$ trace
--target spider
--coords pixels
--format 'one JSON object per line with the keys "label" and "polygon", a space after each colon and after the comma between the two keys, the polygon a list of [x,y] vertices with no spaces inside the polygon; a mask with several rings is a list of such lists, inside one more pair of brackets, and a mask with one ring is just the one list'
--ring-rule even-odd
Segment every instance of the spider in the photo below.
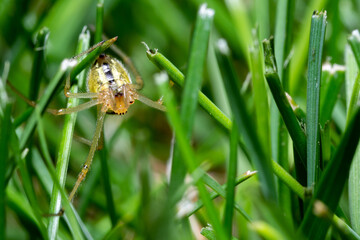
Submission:
{"label": "spider", "polygon": [[[57,110],[51,110],[50,112],[55,115],[63,115],[87,109],[98,104],[98,109],[95,133],[91,142],[89,153],[75,184],[68,198],[71,203],[77,191],[79,186],[86,176],[92,163],[95,152],[97,148],[104,122],[104,118],[106,114],[113,114],[122,115],[126,114],[129,107],[137,100],[142,102],[149,106],[162,111],[166,110],[162,104],[161,100],[153,101],[137,92],[143,87],[143,81],[130,59],[119,49],[112,45],[112,49],[119,55],[127,66],[129,66],[135,77],[135,82],[132,81],[130,75],[125,67],[120,61],[115,58],[105,54],[100,54],[92,65],[88,74],[87,81],[87,88],[88,92],[82,93],[70,93],[70,77],[67,77],[64,90],[65,96],[71,98],[83,98],[91,100],[72,108],[65,108]],[[81,54],[75,57],[75,58],[91,52],[95,48],[93,47]],[[61,208],[59,215],[62,215],[64,210]]]}

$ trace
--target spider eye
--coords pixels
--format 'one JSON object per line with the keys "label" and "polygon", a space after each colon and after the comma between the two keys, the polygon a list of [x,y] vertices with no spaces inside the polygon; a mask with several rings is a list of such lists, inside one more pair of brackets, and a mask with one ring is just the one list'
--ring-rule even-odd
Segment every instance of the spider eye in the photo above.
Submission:
{"label": "spider eye", "polygon": [[131,104],[133,104],[135,102],[132,100],[128,102]]}

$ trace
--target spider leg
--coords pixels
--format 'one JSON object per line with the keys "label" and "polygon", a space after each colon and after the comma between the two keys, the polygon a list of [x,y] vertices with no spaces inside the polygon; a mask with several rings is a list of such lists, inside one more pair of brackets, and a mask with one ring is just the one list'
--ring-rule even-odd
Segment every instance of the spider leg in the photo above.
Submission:
{"label": "spider leg", "polygon": [[104,120],[105,114],[106,116],[106,111],[98,110],[97,118],[96,127],[92,142],[89,153],[86,160],[85,164],[84,164],[82,169],[78,176],[77,180],[69,196],[69,201],[71,202],[78,188],[81,183],[85,178],[88,172],[92,162],[96,150],[103,126]]}
{"label": "spider leg", "polygon": [[91,107],[99,104],[98,100],[96,99],[84,103],[72,108],[53,109],[47,109],[48,112],[54,115],[60,115],[69,114],[75,112],[76,112],[87,109]]}
{"label": "spider leg", "polygon": [[[85,138],[75,134],[74,132],[73,138],[75,139],[75,140],[88,146],[91,146],[92,142],[91,140]],[[102,150],[103,148],[103,143],[102,139],[100,139],[96,150]]]}
{"label": "spider leg", "polygon": [[154,101],[136,92],[133,92],[133,97],[138,100],[147,105],[153,108],[157,109],[161,111],[166,111],[166,107],[163,105],[162,104],[162,99],[161,97],[158,101]]}

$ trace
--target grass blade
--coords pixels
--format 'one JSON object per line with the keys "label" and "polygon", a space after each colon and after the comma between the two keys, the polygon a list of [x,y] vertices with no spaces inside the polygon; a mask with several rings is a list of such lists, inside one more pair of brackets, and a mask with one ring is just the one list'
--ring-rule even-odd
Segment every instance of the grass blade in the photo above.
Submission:
{"label": "grass blade", "polygon": [[[348,41],[352,50],[352,54],[347,47],[346,54],[348,55],[346,61],[347,70],[346,81],[346,95],[348,109],[347,112],[347,123],[350,119],[355,110],[359,97],[360,79],[360,75],[358,71],[360,64],[360,36],[359,31],[353,31],[352,35],[349,37]],[[349,184],[349,205],[351,224],[354,230],[360,235],[360,193],[359,189],[360,173],[360,145],[358,145],[353,161],[350,171]],[[357,66],[354,63],[356,60]],[[356,78],[352,77],[356,76]]]}
{"label": "grass blade", "polygon": [[324,239],[329,223],[314,216],[313,211],[313,205],[316,200],[320,200],[328,207],[330,211],[335,212],[340,200],[341,194],[345,186],[346,181],[348,180],[350,168],[356,148],[358,144],[360,136],[360,125],[358,124],[360,120],[360,107],[358,106],[347,126],[340,143],[330,161],[323,172],[307,210],[303,221],[300,227],[303,233],[309,237],[309,239]]}
{"label": "grass blade", "polygon": [[[330,64],[325,64],[323,67],[323,74],[324,76],[322,82],[320,97],[320,126],[324,126],[325,122],[331,119],[331,116],[337,100],[342,85],[344,81],[344,76],[345,70],[342,66],[336,65],[331,66]],[[328,81],[324,84],[324,77],[328,77]]]}
{"label": "grass blade", "polygon": [[265,154],[271,156],[270,132],[269,119],[269,108],[268,99],[264,76],[263,71],[263,61],[262,50],[258,40],[257,41],[257,36],[254,36],[255,40],[254,39],[253,44],[250,48],[250,69],[252,77],[253,89],[254,100],[255,104],[256,118],[256,127],[258,136],[263,149]]}
{"label": "grass blade", "polygon": [[[297,36],[295,43],[294,51],[290,65],[290,74],[289,91],[292,95],[296,94],[299,88],[300,81],[305,65],[307,55],[306,55],[308,47],[309,47],[309,43],[308,38],[309,40],[310,32],[309,27],[311,23],[311,18],[305,17],[302,22],[302,24]],[[308,16],[313,13],[314,9],[324,9],[328,0],[314,0],[308,5],[305,11],[304,16]]]}
{"label": "grass blade", "polygon": [[[285,91],[288,91],[289,87],[289,71],[288,64],[286,59],[290,52],[292,43],[292,29],[294,10],[294,1],[290,0],[278,1],[276,12],[276,20],[274,40],[274,52],[277,64],[277,71],[282,85]],[[271,107],[271,127],[272,149],[272,153],[273,159],[276,159],[279,164],[287,171],[289,171],[289,135],[284,122],[277,109],[275,100],[273,98],[270,105]],[[285,216],[292,216],[291,207],[291,194],[286,185],[279,180],[278,193],[279,204],[282,208]],[[289,218],[287,219],[290,221],[293,219]]]}
{"label": "grass blade", "polygon": [[322,66],[322,55],[325,36],[326,22],[327,16],[326,12],[319,12],[315,11],[312,17],[310,35],[308,69],[307,98],[307,116],[306,120],[307,132],[307,186],[309,187],[314,186],[318,179],[320,163],[320,139],[319,128],[320,106],[320,90]]}
{"label": "grass blade", "polygon": [[103,28],[104,10],[104,0],[99,0],[97,1],[96,14],[96,28],[94,40],[96,43],[102,41]]}
{"label": "grass blade", "polygon": [[[209,184],[212,182],[210,181],[209,181],[203,177],[203,180],[205,184],[206,184],[214,190],[215,191],[211,193],[211,199],[214,199],[220,196],[224,198],[226,198],[226,193],[225,189],[227,188],[226,184],[222,186],[219,188],[213,184]],[[235,184],[235,186],[243,182],[256,174],[256,170],[252,172],[248,171],[246,173],[236,179]],[[198,200],[195,204],[193,210],[189,211],[186,216],[189,217],[192,215],[201,208],[203,207],[203,204],[201,200]],[[235,202],[234,207],[247,221],[251,221],[251,220],[248,214]],[[207,178],[210,179],[210,177]],[[213,181],[217,182],[214,180],[213,180]]]}
{"label": "grass blade", "polygon": [[[203,4],[200,8],[193,35],[192,43],[189,58],[188,68],[184,88],[182,95],[181,118],[187,138],[190,139],[193,124],[195,117],[195,113],[197,105],[198,96],[198,92],[200,89],[206,55],[209,38],[214,12],[212,9],[208,9]],[[183,183],[186,171],[186,167],[182,161],[178,147],[175,144],[170,178],[169,193],[172,196]]]}
{"label": "grass blade", "polygon": [[306,167],[306,137],[300,126],[288,100],[279,78],[279,76],[276,72],[277,68],[270,40],[264,40],[263,43],[265,59],[265,77],[281,115],[291,137],[293,141],[295,148],[301,159],[302,164]]}
{"label": "grass blade", "polygon": [[247,60],[247,61],[250,66],[249,61],[248,48],[251,44],[252,42],[251,31],[251,27],[246,7],[244,1],[245,0],[226,0],[225,3],[227,7],[235,27],[234,28],[235,31],[232,33],[237,36],[238,44],[241,47],[242,53]]}
{"label": "grass blade", "polygon": [[187,137],[181,121],[179,115],[176,110],[176,106],[173,94],[168,88],[167,84],[167,76],[160,75],[157,79],[161,92],[167,100],[165,104],[167,108],[167,115],[174,131],[175,131],[176,140],[178,144],[182,156],[188,170],[192,175],[194,181],[199,191],[200,196],[206,208],[210,221],[214,228],[219,239],[226,239],[224,231],[220,223],[219,217],[214,207],[210,197],[204,185],[199,181],[202,175],[202,171],[197,168],[195,155],[191,148]]}
{"label": "grass blade", "polygon": [[[48,195],[50,195],[56,191],[63,199],[63,206],[66,212],[65,213],[64,218],[67,223],[70,230],[72,234],[74,239],[84,239],[82,232],[79,225],[80,221],[76,218],[74,210],[71,206],[66,194],[64,190],[59,181],[59,177],[56,173],[56,171],[53,166],[49,151],[47,145],[44,130],[40,112],[39,110],[35,109],[37,113],[38,121],[38,131],[42,153],[47,164],[48,169],[46,167],[42,169],[43,171],[50,170],[44,174],[38,174],[39,178],[48,191]],[[59,238],[61,233],[57,234],[57,229],[58,225],[59,217],[52,216],[49,218],[48,231],[48,237],[49,239],[53,237],[52,235],[54,235]],[[33,149],[33,156],[37,158],[34,160],[34,166],[36,161],[43,163],[38,152]],[[86,230],[83,226],[83,232],[86,233]],[[54,212],[50,209],[50,213],[58,213]],[[55,191],[51,192],[51,189],[56,189]],[[91,240],[91,236],[86,238]],[[50,208],[53,206],[51,206],[52,202],[50,202]],[[47,178],[44,177],[49,177],[50,175],[51,179]],[[49,188],[45,186],[51,185]],[[61,199],[59,196],[59,202]],[[53,198],[53,196],[50,197]]]}
{"label": "grass blade", "polygon": [[48,38],[49,34],[49,29],[45,27],[44,27],[37,33],[36,37],[35,46],[35,51],[32,70],[31,72],[31,76],[30,83],[31,88],[29,88],[29,99],[32,100],[36,100],[38,96],[38,92],[40,88],[40,84],[43,74],[44,65],[45,61],[45,56],[46,42]]}
{"label": "grass blade", "polygon": [[[7,99],[3,99],[7,96],[0,96],[1,104],[2,114],[0,114],[0,127],[1,125],[0,132],[0,239],[5,239],[6,233],[6,214],[5,210],[6,202],[6,167],[9,154],[9,147],[8,145],[10,137],[10,130],[12,129],[11,122],[11,113],[12,105]],[[0,84],[3,85],[3,84],[0,78]]]}
{"label": "grass blade", "polygon": [[[163,55],[159,51],[155,50],[147,49],[146,53],[149,60],[155,64],[158,68],[162,70],[162,69],[166,71],[172,81],[174,81],[178,86],[183,87],[184,85],[185,77],[183,73],[172,63]],[[200,91],[198,93],[198,101],[200,106],[206,111],[218,122],[225,128],[230,131],[232,128],[232,122],[209,98]]]}
{"label": "grass blade", "polygon": [[240,95],[237,77],[230,61],[229,50],[225,41],[219,43],[219,48],[217,52],[217,56],[219,64],[222,68],[221,70],[225,86],[234,118],[238,125],[239,134],[243,136],[247,147],[249,151],[251,159],[258,173],[262,192],[267,199],[271,200],[275,200],[276,198],[275,182],[272,173],[271,160],[269,155],[265,155],[264,151],[261,146],[259,139],[253,126],[252,121],[245,107],[245,102],[242,96]]}
{"label": "grass blade", "polygon": [[227,181],[226,196],[226,200],[224,214],[224,227],[227,235],[227,239],[230,239],[232,235],[232,229],[233,212],[235,201],[235,184],[237,168],[237,154],[238,148],[237,150],[238,140],[238,132],[236,123],[234,124],[233,125],[233,130],[231,131],[230,142],[230,156],[228,164],[227,173]]}
{"label": "grass blade", "polygon": [[[171,123],[175,132],[177,143],[175,147],[173,158],[169,191],[171,197],[183,183],[186,169],[187,166],[189,173],[194,173],[196,169],[196,163],[194,155],[188,144],[192,129],[198,98],[198,93],[200,88],[209,37],[211,27],[214,14],[214,10],[206,8],[206,4],[202,4],[200,8],[193,36],[191,49],[189,59],[188,69],[183,94],[180,118],[175,109],[175,105],[169,90],[166,90],[166,84],[162,83],[161,88],[162,92],[167,100],[168,114]],[[196,181],[201,198],[204,202],[210,220],[214,228],[219,239],[225,239],[224,232],[220,223],[219,217],[204,186],[201,182]],[[180,160],[185,160],[185,164]],[[197,179],[196,175],[194,178]]]}
{"label": "grass blade", "polygon": [[348,39],[348,41],[350,45],[356,61],[358,67],[360,67],[360,34],[358,30],[354,30],[351,35]]}
{"label": "grass blade", "polygon": [[[67,174],[68,163],[69,161],[74,129],[76,121],[77,114],[76,112],[71,114],[65,115],[63,133],[60,143],[59,151],[57,159],[56,172],[57,179],[59,179],[60,186],[64,187]],[[49,209],[50,213],[58,213],[61,208],[61,196],[58,188],[54,185],[53,187]],[[77,53],[78,54],[88,49],[90,40],[90,33],[85,27],[79,37],[79,42],[78,46]],[[57,234],[58,227],[60,216],[51,217],[49,222],[48,229],[48,234],[50,239],[55,239]],[[78,90],[78,86],[83,87],[85,82],[86,76],[84,72],[79,75],[78,80],[78,85],[73,85],[70,90],[72,93],[76,93]],[[75,98],[68,98],[67,108],[74,107],[78,105],[79,99]]]}

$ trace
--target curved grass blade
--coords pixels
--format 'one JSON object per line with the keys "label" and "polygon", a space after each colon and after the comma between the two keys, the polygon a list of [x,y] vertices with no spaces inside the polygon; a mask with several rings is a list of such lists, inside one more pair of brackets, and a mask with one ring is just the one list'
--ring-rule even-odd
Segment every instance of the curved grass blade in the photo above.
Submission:
{"label": "curved grass blade", "polygon": [[306,137],[300,126],[284,91],[277,72],[277,68],[270,40],[264,40],[263,44],[265,59],[265,76],[268,84],[278,108],[294,144],[294,146],[300,157],[303,165],[306,166]]}

